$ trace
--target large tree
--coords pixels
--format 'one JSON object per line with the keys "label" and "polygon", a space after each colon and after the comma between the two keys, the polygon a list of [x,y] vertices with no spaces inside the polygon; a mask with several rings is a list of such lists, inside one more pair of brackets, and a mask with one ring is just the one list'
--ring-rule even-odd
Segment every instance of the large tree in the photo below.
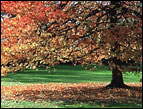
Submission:
{"label": "large tree", "polygon": [[133,71],[140,72],[140,68],[132,68],[131,66],[137,66],[141,65],[142,61],[142,3],[139,1],[113,1],[109,2],[105,1],[1,1],[1,12],[6,12],[9,16],[9,18],[5,18],[3,22],[1,19],[1,39],[7,39],[2,42],[1,53],[1,71],[4,76],[8,72],[14,72],[18,70],[23,70],[29,68],[35,69],[41,65],[46,64],[52,66],[61,62],[65,63],[68,62],[72,62],[75,66],[77,62],[83,65],[88,65],[91,63],[98,65],[108,63],[108,67],[112,70],[112,79],[111,83],[106,87],[126,87],[123,81],[122,72],[125,71]]}

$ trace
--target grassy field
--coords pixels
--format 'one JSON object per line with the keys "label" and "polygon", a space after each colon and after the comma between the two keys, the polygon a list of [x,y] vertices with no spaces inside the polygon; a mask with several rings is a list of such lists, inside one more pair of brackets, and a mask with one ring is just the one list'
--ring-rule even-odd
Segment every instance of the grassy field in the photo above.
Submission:
{"label": "grassy field", "polygon": [[[79,65],[76,66],[76,67],[69,65],[59,65],[57,66],[49,72],[46,71],[45,68],[38,68],[40,69],[38,71],[30,70],[23,71],[25,72],[20,71],[14,74],[9,74],[5,77],[1,77],[1,85],[4,86],[22,85],[39,84],[58,83],[106,83],[106,84],[110,83],[112,75],[111,71],[110,71],[105,67],[97,67],[97,69],[95,70],[90,71],[88,70],[84,70],[84,68]],[[117,107],[125,108],[123,107],[131,108],[142,107],[142,103],[121,103],[110,101],[108,101],[107,106],[105,99],[104,101],[90,102],[68,102],[68,101],[63,103],[63,101],[36,101],[34,102],[25,100],[21,102],[14,100],[6,100],[4,99],[1,104],[2,108],[8,107],[7,108],[11,107],[20,108],[30,107],[32,108],[36,107],[43,108],[47,107],[60,108],[65,108],[78,107],[87,108],[108,107],[112,107],[113,108]],[[142,77],[141,73],[139,76],[133,76],[135,75],[131,73],[127,75],[123,74],[125,84],[126,83],[138,83],[140,79]]]}
{"label": "grassy field", "polygon": [[[51,73],[48,72],[44,69],[46,68],[39,68],[39,70],[37,71],[33,70],[29,70],[23,71],[25,72],[20,71],[14,74],[9,73],[6,77],[2,77],[1,79],[2,83],[1,85],[12,85],[23,84],[27,84],[48,83],[54,82],[71,83],[88,82],[110,82],[112,78],[112,74],[110,70],[109,70],[105,67],[97,67],[97,69],[96,70],[88,71],[90,70],[85,70],[84,67],[79,66],[81,65],[77,65],[76,67],[69,65],[58,65],[60,66],[56,66],[55,69],[51,70]],[[124,82],[139,82],[140,78],[142,78],[142,75],[136,76],[133,74],[131,73],[127,75],[125,74],[123,74]]]}

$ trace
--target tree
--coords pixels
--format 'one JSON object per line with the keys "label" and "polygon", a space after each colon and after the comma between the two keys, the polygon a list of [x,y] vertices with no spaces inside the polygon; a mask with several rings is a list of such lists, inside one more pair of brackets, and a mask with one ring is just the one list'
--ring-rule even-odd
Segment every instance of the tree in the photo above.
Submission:
{"label": "tree", "polygon": [[[13,72],[19,70],[23,70],[29,68],[35,69],[41,65],[46,64],[54,66],[55,64],[59,64],[59,62],[72,62],[75,66],[77,62],[83,65],[88,65],[92,63],[99,65],[104,64],[103,60],[108,61],[108,65],[112,72],[112,79],[111,84],[106,87],[127,87],[123,81],[122,72],[127,71],[133,71],[132,66],[141,65],[142,61],[142,3],[139,1],[113,1],[109,2],[105,1],[43,1],[2,1],[1,12],[6,12],[10,17],[1,22],[1,34],[2,38],[7,38],[8,40],[3,41],[1,49],[1,58],[2,72]],[[136,68],[136,72],[140,72],[140,68]],[[123,66],[123,62],[127,66],[125,67]],[[15,15],[14,17],[11,15]]]}

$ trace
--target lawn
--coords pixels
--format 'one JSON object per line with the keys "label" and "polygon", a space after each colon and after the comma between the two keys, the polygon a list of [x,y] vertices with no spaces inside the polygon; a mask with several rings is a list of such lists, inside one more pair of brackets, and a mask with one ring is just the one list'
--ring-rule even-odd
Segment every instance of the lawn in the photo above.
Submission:
{"label": "lawn", "polygon": [[[135,93],[139,93],[140,95],[132,97],[129,96],[129,98],[134,100],[129,100],[129,102],[119,102],[123,100],[119,100],[118,102],[118,98],[115,98],[115,100],[109,99],[99,99],[100,98],[98,97],[104,98],[105,97],[101,95],[109,95],[108,92],[112,93],[112,90],[103,90],[103,86],[104,86],[110,83],[112,75],[111,71],[106,68],[105,66],[99,67],[98,66],[96,70],[88,71],[90,70],[84,70],[84,68],[79,65],[75,66],[76,67],[69,65],[57,65],[54,70],[53,68],[50,73],[46,71],[45,68],[41,68],[40,67],[38,71],[30,70],[31,69],[24,71],[25,72],[20,71],[14,74],[9,74],[5,77],[1,77],[1,84],[4,92],[4,88],[5,89],[7,93],[9,89],[11,91],[19,90],[18,88],[20,87],[21,92],[18,93],[19,95],[14,95],[17,100],[10,99],[12,100],[7,100],[6,97],[2,100],[1,106],[4,108],[5,107],[14,107],[12,108],[24,107],[22,108],[29,107],[33,108],[36,107],[42,108],[46,107],[63,108],[80,107],[84,108],[103,107],[118,107],[116,108],[121,107],[121,108],[128,107],[126,108],[135,107],[142,107],[142,102],[135,99],[141,98],[142,94],[141,90],[142,88],[142,84],[138,82],[142,77],[141,73],[139,76],[135,76],[131,73],[127,75],[123,74],[124,80],[124,82],[130,85],[137,86],[136,90],[131,90],[128,92],[124,92],[124,90],[120,90],[124,93],[130,93],[134,95]],[[25,94],[26,96],[30,96],[34,94],[40,95],[41,94],[41,90],[46,92],[46,93],[42,99],[36,99],[35,101],[35,96],[33,96],[34,100],[30,100],[30,98],[26,97],[22,101],[18,100],[18,98],[20,94]],[[47,85],[46,90],[41,86],[36,87],[37,83],[39,85]],[[70,99],[62,96],[67,96],[64,91],[66,90],[68,92]],[[91,101],[92,96],[91,93],[96,94],[97,98],[97,99],[93,98]],[[75,95],[77,91],[79,95],[83,95],[77,98],[77,94],[75,98]],[[30,85],[32,88],[34,84],[35,89],[29,89]],[[53,97],[54,94],[56,98],[57,99],[48,99]],[[56,91],[53,91],[49,90],[50,88],[53,90],[53,86]],[[81,100],[82,96],[84,96],[84,100]],[[116,94],[115,92],[115,97],[119,90],[118,88],[118,90]],[[98,94],[103,93],[105,94],[100,95]],[[90,99],[88,101],[88,97],[89,95]],[[56,94],[57,89],[59,92]],[[69,91],[69,87],[71,88]],[[46,95],[49,94],[50,92],[50,95]],[[87,100],[85,100],[86,97]],[[86,89],[86,94],[85,92]],[[62,95],[57,95],[60,94]],[[59,98],[62,97],[64,98]],[[45,99],[47,100],[42,100]]]}

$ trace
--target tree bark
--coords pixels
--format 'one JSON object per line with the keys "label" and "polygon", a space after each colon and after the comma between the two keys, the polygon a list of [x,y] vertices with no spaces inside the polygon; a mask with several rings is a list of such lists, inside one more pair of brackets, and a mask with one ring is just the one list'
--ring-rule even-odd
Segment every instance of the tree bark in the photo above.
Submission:
{"label": "tree bark", "polygon": [[[112,79],[110,84],[105,87],[107,88],[130,88],[130,87],[124,84],[122,72],[116,67],[112,69]],[[118,57],[114,57],[113,59],[112,57],[112,62],[116,65],[121,66],[122,64],[121,60],[119,59],[116,58]]]}
{"label": "tree bark", "polygon": [[112,79],[111,84],[115,85],[116,86],[121,86],[123,83],[124,85],[123,81],[122,72],[116,68],[112,70]]}
{"label": "tree bark", "polygon": [[108,88],[131,88],[125,84],[124,85],[122,73],[119,69],[118,71],[118,68],[114,68],[112,71],[112,79],[110,84],[105,87]]}

